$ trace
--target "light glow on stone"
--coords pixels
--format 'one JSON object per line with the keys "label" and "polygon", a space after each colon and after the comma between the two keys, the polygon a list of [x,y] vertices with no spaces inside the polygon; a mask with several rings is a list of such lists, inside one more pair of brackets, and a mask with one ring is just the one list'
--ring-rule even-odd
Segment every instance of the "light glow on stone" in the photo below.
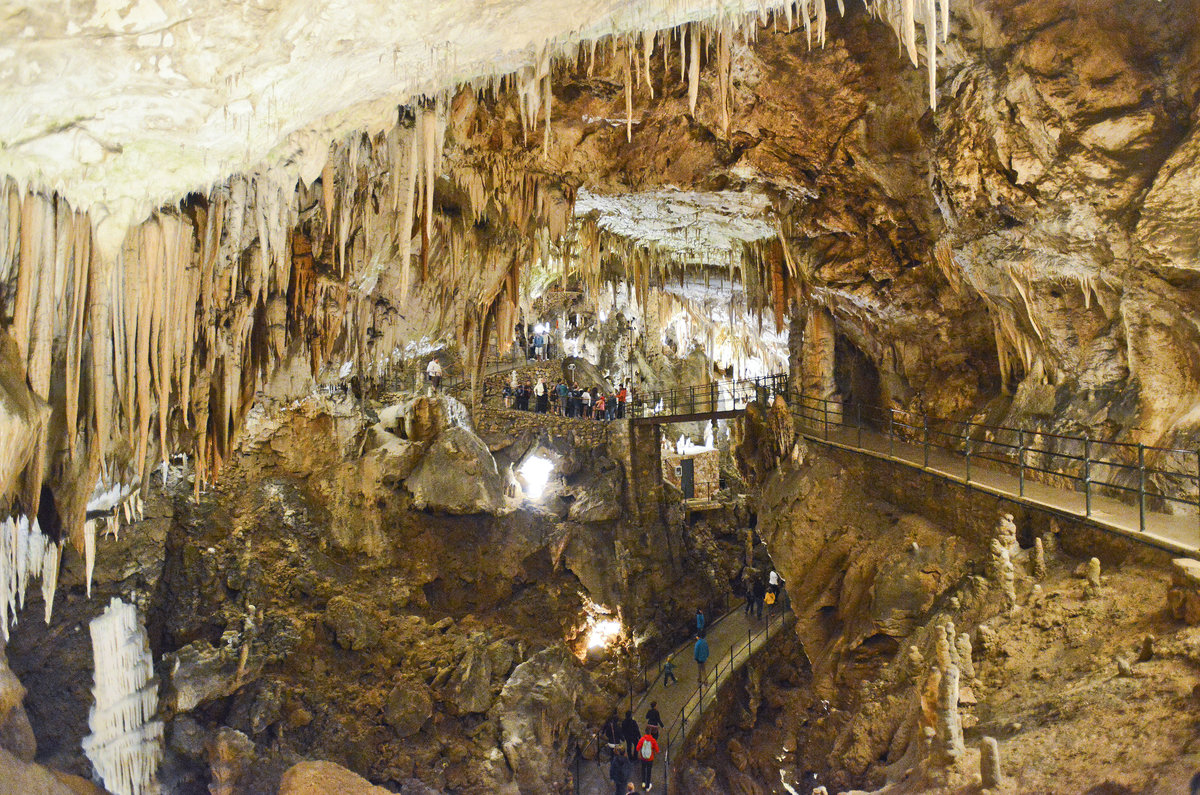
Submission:
{"label": "light glow on stone", "polygon": [[537,500],[541,498],[544,492],[554,465],[546,458],[532,454],[523,462],[518,470],[525,482],[526,494],[532,499]]}
{"label": "light glow on stone", "polygon": [[595,620],[590,626],[587,639],[587,649],[605,648],[609,646],[621,635],[622,625],[620,619],[610,618]]}

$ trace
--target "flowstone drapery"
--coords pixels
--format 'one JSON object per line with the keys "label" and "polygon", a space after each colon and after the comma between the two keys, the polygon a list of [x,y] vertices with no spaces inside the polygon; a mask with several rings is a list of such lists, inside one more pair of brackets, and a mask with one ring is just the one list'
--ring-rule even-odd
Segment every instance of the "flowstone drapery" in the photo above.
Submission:
{"label": "flowstone drapery", "polygon": [[89,715],[90,734],[83,740],[83,748],[108,790],[117,795],[154,795],[158,790],[156,774],[162,755],[163,722],[153,719],[158,704],[157,683],[153,677],[153,665],[146,635],[134,606],[114,598],[107,609],[90,624],[95,666],[94,694],[96,701]]}

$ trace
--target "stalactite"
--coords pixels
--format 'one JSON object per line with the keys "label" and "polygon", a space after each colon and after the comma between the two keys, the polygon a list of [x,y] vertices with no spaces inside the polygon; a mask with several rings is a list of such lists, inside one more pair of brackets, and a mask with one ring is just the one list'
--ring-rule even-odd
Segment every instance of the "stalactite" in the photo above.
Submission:
{"label": "stalactite", "polygon": [[697,23],[693,23],[689,26],[690,32],[690,40],[688,70],[688,92],[689,112],[694,118],[698,95],[700,67],[700,48],[699,43],[700,27]]}

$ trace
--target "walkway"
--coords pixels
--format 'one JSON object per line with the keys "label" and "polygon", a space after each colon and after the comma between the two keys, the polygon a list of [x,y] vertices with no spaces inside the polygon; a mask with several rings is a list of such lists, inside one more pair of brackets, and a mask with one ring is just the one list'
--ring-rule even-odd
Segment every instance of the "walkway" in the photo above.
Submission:
{"label": "walkway", "polygon": [[[1157,497],[1144,491],[1145,475],[1140,479],[1142,488],[1114,486],[1110,483],[1020,466],[1018,461],[997,461],[993,458],[974,456],[929,444],[915,443],[872,430],[836,422],[825,423],[798,415],[797,430],[808,439],[831,446],[866,454],[876,458],[901,463],[930,474],[1015,502],[1093,524],[1097,526],[1178,554],[1194,556],[1200,551],[1200,519],[1195,515],[1176,515],[1152,511],[1146,505]],[[1026,473],[1052,474],[1067,482],[1082,481],[1082,491],[1058,487],[1033,480]],[[1096,493],[1105,487],[1132,491],[1139,501],[1133,505]],[[1131,467],[1086,457],[1080,465],[1093,472],[1108,468],[1127,469]],[[1036,450],[1024,450],[1026,460],[1046,453]],[[1196,505],[1185,498],[1174,501],[1187,505]],[[1015,474],[1004,471],[1001,467],[1016,470]]]}
{"label": "walkway", "polygon": [[[645,714],[651,701],[656,701],[665,726],[659,735],[660,755],[654,765],[652,781],[654,792],[667,792],[672,756],[679,757],[702,714],[715,703],[720,689],[748,659],[790,622],[790,614],[777,608],[766,610],[762,621],[747,617],[741,604],[714,623],[707,634],[710,651],[704,688],[699,687],[697,666],[693,657],[693,644],[689,641],[669,655],[675,666],[678,683],[664,687],[661,676],[657,676],[634,709],[634,717],[645,732]],[[606,795],[614,790],[608,776],[608,751],[596,760],[580,760],[577,792],[583,795]],[[640,763],[635,761],[634,768],[640,793]],[[661,672],[661,662],[655,667]]]}
{"label": "walkway", "polygon": [[744,413],[746,405],[753,400],[767,405],[777,394],[786,395],[788,387],[788,374],[775,374],[757,378],[723,381],[659,391],[635,397],[630,407],[630,416],[634,425],[658,424],[732,418]]}

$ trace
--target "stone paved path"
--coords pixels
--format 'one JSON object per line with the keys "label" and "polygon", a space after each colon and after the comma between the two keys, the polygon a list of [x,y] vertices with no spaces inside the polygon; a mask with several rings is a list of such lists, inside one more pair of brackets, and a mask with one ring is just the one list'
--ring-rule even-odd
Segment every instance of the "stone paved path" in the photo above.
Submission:
{"label": "stone paved path", "polygon": [[[707,666],[705,686],[700,689],[697,665],[693,658],[693,644],[688,643],[673,652],[671,656],[679,683],[664,687],[660,673],[637,704],[634,715],[644,732],[645,714],[651,701],[656,701],[666,727],[660,734],[660,756],[653,766],[652,793],[666,792],[665,777],[671,753],[677,756],[696,722],[695,718],[711,707],[720,688],[744,662],[789,623],[790,615],[777,607],[760,621],[746,616],[741,604],[711,626],[706,638],[710,647],[710,657]],[[581,760],[579,792],[585,795],[606,795],[615,791],[608,777],[608,755],[605,751],[600,761]],[[636,780],[642,792],[640,764],[635,761]],[[666,748],[668,735],[675,738],[672,747]],[[682,729],[685,712],[687,716],[686,732]]]}
{"label": "stone paved path", "polygon": [[812,440],[890,460],[897,461],[949,480],[968,484],[973,488],[1022,503],[1083,519],[1098,526],[1176,553],[1195,556],[1200,549],[1200,521],[1196,516],[1174,515],[1145,511],[1145,532],[1140,531],[1139,507],[1094,493],[1102,484],[1097,483],[1092,491],[1090,517],[1085,494],[1045,484],[1026,478],[1023,487],[1018,476],[1003,471],[989,462],[983,465],[974,458],[968,466],[964,455],[933,446],[928,449],[928,466],[924,465],[926,450],[922,445],[905,443],[876,432],[849,427],[808,427],[802,422],[798,424],[798,431]]}

